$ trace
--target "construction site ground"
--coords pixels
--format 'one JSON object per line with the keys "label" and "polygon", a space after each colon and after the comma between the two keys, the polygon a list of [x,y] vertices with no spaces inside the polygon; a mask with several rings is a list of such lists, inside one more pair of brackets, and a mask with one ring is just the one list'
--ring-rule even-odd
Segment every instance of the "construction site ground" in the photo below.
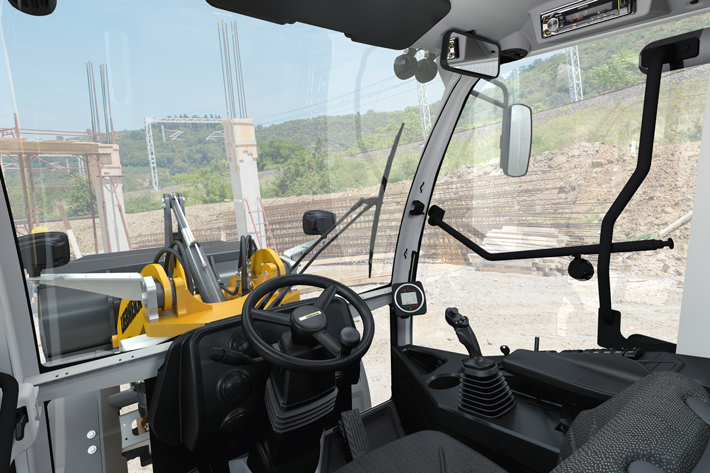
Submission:
{"label": "construction site ground", "polygon": [[[499,346],[532,349],[535,335],[541,337],[541,349],[595,348],[598,295],[596,274],[590,281],[575,281],[561,270],[549,277],[511,272],[478,271],[471,263],[471,252],[439,229],[427,226],[422,244],[418,277],[423,283],[428,297],[428,313],[414,320],[414,343],[459,352],[463,349],[442,315],[447,307],[456,307],[470,319],[485,355],[500,354]],[[485,233],[508,226],[541,227],[546,218],[573,244],[597,243],[602,217],[633,171],[636,159],[636,149],[602,143],[579,143],[569,148],[546,152],[532,158],[528,176],[516,180],[502,176],[497,161],[466,166],[440,176],[432,202],[452,211],[444,218],[480,244]],[[622,334],[642,333],[674,342],[677,336],[691,219],[663,237],[675,240],[675,248],[634,254],[613,254],[611,277],[614,307],[622,312]],[[616,224],[614,241],[623,241],[661,230],[692,210],[700,142],[656,147],[651,172]],[[353,226],[354,240],[343,236],[339,253],[325,254],[312,271],[339,279],[361,291],[389,281],[392,254],[410,182],[405,181],[389,185],[375,252],[374,279],[367,279],[368,220]],[[304,208],[336,209],[338,214],[359,198],[377,195],[378,187],[351,189],[344,193],[265,200],[264,205],[280,250],[312,238],[303,235],[300,220]],[[364,359],[374,405],[390,397],[389,312],[384,307],[374,312],[377,330],[372,347]],[[187,215],[193,230],[210,229],[212,235],[234,238],[233,203],[187,207]],[[163,211],[126,215],[131,240],[163,231]],[[93,233],[90,219],[71,222],[82,252],[93,253]],[[61,223],[50,223],[49,230],[63,230]]]}

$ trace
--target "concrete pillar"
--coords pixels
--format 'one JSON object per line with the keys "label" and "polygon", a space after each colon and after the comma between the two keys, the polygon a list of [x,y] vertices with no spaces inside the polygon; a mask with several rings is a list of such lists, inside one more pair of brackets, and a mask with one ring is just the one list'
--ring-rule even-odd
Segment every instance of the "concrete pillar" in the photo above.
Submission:
{"label": "concrete pillar", "polygon": [[100,227],[104,252],[129,251],[129,238],[125,226],[125,207],[122,190],[122,176],[118,145],[100,145],[100,154],[90,157],[90,171],[97,202]]}
{"label": "concrete pillar", "polygon": [[266,244],[266,226],[264,222],[264,216],[259,202],[261,197],[257,164],[257,146],[253,119],[232,119],[223,121],[226,154],[229,164],[237,229],[239,235],[250,234],[260,248],[264,248]]}

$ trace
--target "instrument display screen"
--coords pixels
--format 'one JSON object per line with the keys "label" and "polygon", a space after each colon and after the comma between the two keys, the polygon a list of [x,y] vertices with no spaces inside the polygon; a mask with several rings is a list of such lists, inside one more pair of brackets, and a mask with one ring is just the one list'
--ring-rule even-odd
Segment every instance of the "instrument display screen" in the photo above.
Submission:
{"label": "instrument display screen", "polygon": [[612,1],[591,8],[587,8],[576,11],[570,12],[564,15],[565,23],[568,24],[574,23],[589,18],[587,17],[598,15],[609,12],[614,9],[613,4],[617,2]]}

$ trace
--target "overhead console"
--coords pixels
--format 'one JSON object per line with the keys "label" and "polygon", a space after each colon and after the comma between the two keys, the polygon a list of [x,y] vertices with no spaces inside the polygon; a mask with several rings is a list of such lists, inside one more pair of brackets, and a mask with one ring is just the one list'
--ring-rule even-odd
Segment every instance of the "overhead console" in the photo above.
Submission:
{"label": "overhead console", "polygon": [[[597,37],[605,30],[613,31],[625,28],[635,23],[646,22],[656,17],[661,18],[672,12],[667,0],[581,0],[573,2],[567,2],[563,0],[558,0],[542,4],[530,10],[535,40],[540,44],[553,43],[561,43],[593,35]],[[694,4],[687,7],[693,8]]]}

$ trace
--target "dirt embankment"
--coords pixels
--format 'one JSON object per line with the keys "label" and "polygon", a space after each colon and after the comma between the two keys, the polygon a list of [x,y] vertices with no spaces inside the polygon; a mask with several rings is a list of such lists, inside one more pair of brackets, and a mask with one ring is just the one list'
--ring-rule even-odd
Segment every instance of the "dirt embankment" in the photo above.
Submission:
{"label": "dirt embankment", "polygon": [[[568,213],[569,228],[559,231],[578,237],[586,244],[597,243],[603,217],[628,180],[636,166],[637,149],[625,146],[581,142],[569,148],[546,152],[531,158],[528,176],[517,179],[520,191],[510,198],[522,205],[545,201],[550,206],[549,213]],[[625,241],[662,230],[692,210],[700,143],[694,142],[685,144],[655,147],[650,173],[620,216],[615,226],[614,242]],[[680,276],[685,269],[691,220],[663,237],[674,239],[675,249],[612,256],[612,265],[650,274]],[[440,177],[440,182],[485,178],[502,175],[497,159],[487,163],[465,166]],[[515,224],[518,216],[511,208],[509,224]],[[477,204],[475,196],[471,204]],[[537,188],[539,192],[528,192]]]}
{"label": "dirt embankment", "polygon": [[[597,241],[602,218],[613,200],[617,196],[635,168],[637,156],[635,149],[601,143],[580,143],[569,148],[546,152],[532,158],[529,175],[516,180],[522,192],[511,198],[524,200],[527,189],[542,178],[546,179],[545,190],[532,193],[534,199],[543,199],[574,215],[571,222],[587,224],[583,239],[590,243]],[[623,241],[663,229],[692,209],[700,143],[696,142],[679,145],[656,147],[652,168],[646,180],[620,217],[615,227],[615,241]],[[675,241],[676,249],[612,257],[613,265],[647,266],[653,274],[681,275],[685,267],[690,224],[686,224],[668,235]],[[231,202],[188,207],[186,213],[193,229],[220,228],[226,225],[233,211]],[[163,232],[163,211],[159,210],[126,215],[126,220],[131,238]],[[264,200],[267,211],[270,206],[322,199],[326,201],[344,197],[358,198],[377,195],[378,185],[366,188],[348,189],[344,192],[318,196],[301,196]],[[484,178],[501,175],[498,162],[492,162],[463,167],[439,177],[440,182]],[[82,252],[94,253],[94,240],[91,219],[71,222]],[[390,184],[387,195],[406,194],[411,181]],[[52,230],[64,230],[60,221],[46,225]],[[99,251],[103,251],[99,234]]]}

